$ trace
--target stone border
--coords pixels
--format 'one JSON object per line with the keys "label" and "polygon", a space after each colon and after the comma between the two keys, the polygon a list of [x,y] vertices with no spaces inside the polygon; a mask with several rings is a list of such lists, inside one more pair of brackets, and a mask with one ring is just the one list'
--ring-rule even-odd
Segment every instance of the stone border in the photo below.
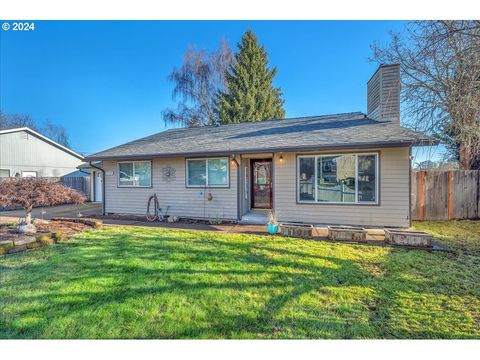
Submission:
{"label": "stone border", "polygon": [[55,217],[49,220],[52,221],[58,221],[67,222],[80,223],[94,228],[98,228],[102,226],[103,222],[101,220],[89,218],[73,218],[59,217]]}
{"label": "stone border", "polygon": [[[20,235],[12,239],[0,240],[0,255],[10,254],[25,251],[31,249],[35,249],[48,246],[67,240],[68,238],[59,231],[58,232],[44,233],[40,233],[33,235]],[[92,227],[93,228],[98,228],[102,226],[103,222],[95,219],[81,218],[70,218],[56,217],[58,218],[53,218],[49,221],[70,222],[77,223]]]}
{"label": "stone border", "polygon": [[36,249],[42,247],[49,246],[67,239],[66,237],[60,236],[56,233],[45,233],[35,236],[26,235],[10,240],[4,240],[0,241],[0,255],[10,254],[25,251],[29,249]]}

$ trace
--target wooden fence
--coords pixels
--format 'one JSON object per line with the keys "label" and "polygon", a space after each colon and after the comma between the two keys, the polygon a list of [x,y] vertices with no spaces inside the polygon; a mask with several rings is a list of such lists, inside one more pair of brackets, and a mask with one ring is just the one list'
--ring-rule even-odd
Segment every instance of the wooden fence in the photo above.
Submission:
{"label": "wooden fence", "polygon": [[478,219],[480,214],[480,171],[475,170],[434,171],[412,171],[412,220],[438,220],[461,219]]}
{"label": "wooden fence", "polygon": [[89,176],[81,176],[79,177],[61,177],[60,180],[63,184],[79,192],[84,194],[87,198],[87,200],[90,200],[90,187]]}

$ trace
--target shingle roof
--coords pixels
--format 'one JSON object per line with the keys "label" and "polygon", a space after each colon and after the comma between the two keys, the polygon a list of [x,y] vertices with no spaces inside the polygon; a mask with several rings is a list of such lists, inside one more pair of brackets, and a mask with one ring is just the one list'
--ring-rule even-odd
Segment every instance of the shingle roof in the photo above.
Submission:
{"label": "shingle roof", "polygon": [[397,124],[389,122],[380,122],[367,118],[365,114],[359,112],[351,113],[280,120],[271,120],[259,122],[247,122],[238,124],[192,128],[171,129],[87,156],[86,161],[114,159],[133,159],[174,156],[226,155],[236,153],[246,153],[352,148],[382,147],[420,145],[431,145],[436,144],[436,140],[422,133],[401,127]]}

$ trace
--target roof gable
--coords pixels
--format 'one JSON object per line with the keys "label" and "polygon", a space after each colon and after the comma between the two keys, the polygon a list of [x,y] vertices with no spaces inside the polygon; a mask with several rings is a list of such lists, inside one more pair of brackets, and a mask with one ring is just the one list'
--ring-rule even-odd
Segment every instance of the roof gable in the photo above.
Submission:
{"label": "roof gable", "polygon": [[83,156],[68,148],[43,135],[27,127],[23,127],[19,128],[15,128],[11,129],[0,130],[0,135],[5,134],[19,132],[25,132],[29,133],[54,146],[60,149],[61,150],[66,152],[82,160],[84,159],[84,156]]}

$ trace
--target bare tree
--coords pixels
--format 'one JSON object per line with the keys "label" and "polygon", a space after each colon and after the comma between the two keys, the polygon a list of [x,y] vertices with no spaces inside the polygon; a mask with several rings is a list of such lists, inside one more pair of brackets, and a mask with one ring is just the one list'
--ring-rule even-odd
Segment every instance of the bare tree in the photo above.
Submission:
{"label": "bare tree", "polygon": [[41,131],[44,135],[62,145],[68,147],[70,146],[69,139],[66,129],[64,127],[60,125],[54,124],[48,120],[45,120],[43,127]]}
{"label": "bare tree", "polygon": [[7,129],[24,127],[28,127],[35,131],[39,131],[40,129],[32,118],[29,114],[20,114],[16,113],[12,114],[7,114],[1,111],[0,112],[0,130]]}
{"label": "bare tree", "polygon": [[402,85],[402,108],[406,124],[416,129],[423,130],[444,140],[456,151],[461,169],[471,169],[480,166],[480,21],[417,21],[408,23],[403,34],[391,32],[391,43],[387,46],[381,46],[375,43],[372,46],[373,53],[372,60],[381,63],[399,63],[401,67]]}
{"label": "bare tree", "polygon": [[223,89],[225,82],[224,76],[227,69],[233,61],[233,54],[230,46],[225,39],[222,39],[219,47],[215,52],[209,54],[204,50],[199,50],[192,46],[185,52],[182,66],[178,69],[174,68],[171,74],[169,75],[168,80],[174,84],[172,95],[173,100],[178,101],[177,109],[167,109],[163,112],[163,116],[166,123],[177,124],[187,127],[194,127],[217,124],[218,120],[215,111],[215,98],[218,91]]}
{"label": "bare tree", "polygon": [[50,120],[45,120],[43,126],[39,126],[37,122],[28,114],[17,114],[19,113],[8,114],[0,110],[0,130],[24,127],[27,127],[33,130],[38,132],[64,146],[69,147],[69,139],[68,134],[65,128],[61,125],[55,124],[49,121]]}
{"label": "bare tree", "polygon": [[31,213],[34,206],[49,206],[70,203],[79,204],[85,202],[85,197],[78,192],[66,186],[59,182],[53,182],[47,179],[37,178],[10,178],[6,180],[0,180],[0,207],[6,207],[11,206],[24,208],[26,216],[25,221],[26,225],[31,225]]}

